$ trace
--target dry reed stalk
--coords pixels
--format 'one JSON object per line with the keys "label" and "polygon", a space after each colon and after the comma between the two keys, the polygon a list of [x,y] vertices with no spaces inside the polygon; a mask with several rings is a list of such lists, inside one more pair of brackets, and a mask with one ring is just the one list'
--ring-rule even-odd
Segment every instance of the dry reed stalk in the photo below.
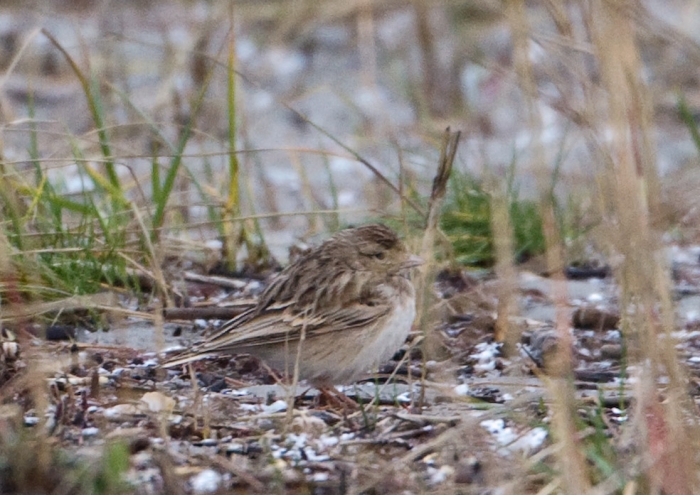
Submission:
{"label": "dry reed stalk", "polygon": [[546,259],[553,286],[552,292],[555,306],[555,329],[558,341],[556,358],[553,364],[553,378],[546,383],[553,400],[553,433],[562,446],[557,455],[563,487],[567,493],[580,494],[590,492],[591,484],[587,474],[587,467],[576,428],[577,415],[572,375],[572,340],[569,330],[567,307],[568,301],[563,273],[563,259],[560,234],[555,221],[553,200],[549,185],[551,181],[542,140],[542,120],[538,107],[539,97],[533,68],[529,55],[530,30],[524,0],[511,0],[507,3],[506,12],[513,38],[515,67],[525,102],[528,128],[532,136],[533,168],[538,184],[546,247]]}
{"label": "dry reed stalk", "polygon": [[[280,230],[284,225],[281,220],[275,187],[267,175],[263,163],[253,156],[249,146],[250,138],[245,113],[239,110],[238,113],[241,117],[242,124],[238,127],[242,143],[242,150],[237,150],[236,154],[242,152],[242,159],[239,163],[240,177],[244,179],[242,186],[245,186],[245,196],[241,193],[240,203],[248,205],[248,214],[246,219],[230,218],[230,222],[242,221],[237,230],[240,234],[240,241],[246,248],[247,254],[246,264],[259,267],[272,260],[271,256],[260,227],[260,219],[265,218],[269,219],[267,223],[273,230]],[[261,198],[266,210],[273,214],[269,216],[255,216],[256,208],[252,198]],[[237,91],[239,101],[247,101],[242,84]],[[252,232],[257,232],[259,236],[259,244],[254,244],[252,237]],[[319,217],[322,213],[308,212]],[[255,179],[258,184],[257,190],[253,183]],[[261,192],[255,193],[256,190]]]}
{"label": "dry reed stalk", "polygon": [[438,89],[439,68],[437,64],[436,44],[429,21],[430,7],[422,0],[415,0],[414,5],[418,45],[421,51],[421,58],[422,68],[421,73],[423,78],[422,82],[424,99],[422,102],[426,110],[431,114],[441,117],[445,115],[445,108],[441,108],[438,102]]}
{"label": "dry reed stalk", "polygon": [[[666,493],[692,493],[695,489],[695,478],[698,466],[695,454],[698,444],[697,413],[685,390],[685,377],[677,358],[671,333],[674,328],[674,316],[670,293],[667,268],[661,260],[660,237],[651,228],[650,219],[656,206],[656,199],[650,199],[658,189],[658,177],[655,166],[655,155],[648,143],[652,134],[650,113],[651,103],[646,89],[641,79],[642,67],[635,37],[635,10],[641,8],[634,2],[599,2],[592,2],[588,20],[606,94],[606,112],[599,117],[608,124],[612,137],[608,143],[602,144],[612,166],[601,171],[602,179],[612,183],[613,200],[610,205],[613,214],[605,216],[609,219],[608,231],[613,250],[622,255],[617,275],[622,289],[622,327],[631,346],[630,353],[639,369],[633,427],[641,441],[644,464],[649,465],[648,482],[652,491],[662,489]],[[668,380],[662,404],[657,385],[664,374]]]}
{"label": "dry reed stalk", "polygon": [[496,341],[504,343],[503,354],[507,356],[513,353],[518,335],[513,331],[515,327],[509,324],[515,304],[515,292],[517,285],[515,268],[513,258],[514,248],[513,231],[508,208],[508,194],[494,176],[487,173],[485,187],[490,196],[491,217],[490,221],[493,234],[496,262],[495,267],[495,274],[498,281],[497,295],[498,301],[494,337]]}
{"label": "dry reed stalk", "polygon": [[227,104],[229,161],[228,193],[222,217],[222,227],[225,240],[225,257],[229,267],[233,268],[236,266],[238,250],[245,236],[245,224],[234,224],[230,219],[241,214],[240,181],[240,166],[236,150],[237,128],[236,115],[239,111],[237,98],[236,71],[237,64],[236,51],[236,35],[234,2],[230,2],[228,13],[229,28],[227,62]]}
{"label": "dry reed stalk", "polygon": [[153,317],[153,321],[155,336],[156,352],[159,356],[164,357],[165,341],[165,328],[164,330],[165,312],[164,303],[160,298],[156,303]]}
{"label": "dry reed stalk", "polygon": [[416,282],[418,288],[416,304],[418,314],[416,319],[418,326],[423,332],[424,339],[422,344],[423,356],[423,369],[424,379],[426,370],[425,362],[437,355],[440,344],[429,323],[429,318],[433,304],[433,285],[435,278],[435,258],[434,254],[435,244],[439,231],[439,219],[446,191],[461,133],[460,131],[454,132],[447,128],[443,138],[437,172],[433,180],[431,195],[429,200],[426,226],[422,240],[420,255],[425,262],[419,272]]}
{"label": "dry reed stalk", "polygon": [[[10,454],[13,480],[19,491],[29,490],[31,486],[30,478],[34,476],[41,478],[50,471],[52,452],[50,448],[44,448],[49,439],[47,420],[45,414],[49,405],[44,377],[36,365],[36,359],[37,349],[30,344],[23,331],[19,336],[20,343],[27,366],[27,373],[22,379],[29,393],[34,404],[34,409],[39,420],[32,433],[23,444],[1,443],[0,447],[5,455]],[[4,232],[0,230],[0,276],[5,284],[2,300],[6,301],[21,300],[21,296],[17,293],[16,274],[10,258],[11,246]],[[0,316],[4,316],[6,310],[4,306],[0,306]],[[5,403],[9,397],[0,397]],[[21,409],[18,418],[22,418]]]}
{"label": "dry reed stalk", "polygon": [[[289,152],[288,155],[290,161],[296,170],[301,183],[301,191],[300,198],[307,204],[303,205],[310,211],[312,211],[319,207],[323,208],[323,205],[318,200],[304,165],[300,159],[299,154],[294,152]],[[319,225],[320,217],[312,214],[307,216],[308,225],[307,230],[307,234],[316,234],[320,229]]]}
{"label": "dry reed stalk", "polygon": [[[417,97],[419,106],[431,116],[438,118],[446,118],[459,112],[462,108],[462,94],[454,75],[452,50],[444,50],[444,43],[450,39],[447,19],[449,15],[446,11],[447,4],[440,2],[431,2],[423,0],[412,0],[413,9],[415,14],[416,40],[421,57],[421,79],[422,93]],[[445,60],[446,56],[451,59]]]}
{"label": "dry reed stalk", "polygon": [[[10,256],[11,246],[7,237],[4,231],[0,230],[0,278],[4,283],[15,278],[12,268]],[[0,298],[0,333],[2,330],[3,298]]]}
{"label": "dry reed stalk", "polygon": [[377,49],[375,35],[375,26],[373,8],[374,0],[361,0],[357,18],[358,46],[362,67],[361,74],[362,83],[364,87],[376,90],[377,74]]}

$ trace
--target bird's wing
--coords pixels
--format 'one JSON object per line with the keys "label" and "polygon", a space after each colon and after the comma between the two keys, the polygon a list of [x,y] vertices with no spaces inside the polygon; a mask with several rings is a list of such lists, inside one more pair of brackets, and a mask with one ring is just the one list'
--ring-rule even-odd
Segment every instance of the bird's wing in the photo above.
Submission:
{"label": "bird's wing", "polygon": [[230,320],[215,334],[209,337],[206,341],[199,345],[197,345],[193,348],[182,352],[162,363],[163,367],[168,368],[180,366],[192,362],[208,358],[217,354],[218,350],[214,349],[210,352],[204,348],[208,343],[222,340],[232,327],[236,327],[244,325],[255,316],[257,307],[253,307]]}
{"label": "bird's wing", "polygon": [[378,297],[371,300],[356,301],[341,307],[333,307],[307,315],[290,304],[271,306],[261,314],[246,318],[238,318],[232,321],[196,349],[196,353],[205,353],[234,351],[238,348],[298,341],[304,329],[307,338],[311,338],[315,335],[332,332],[339,332],[369,325],[391,312],[391,307],[387,299]]}

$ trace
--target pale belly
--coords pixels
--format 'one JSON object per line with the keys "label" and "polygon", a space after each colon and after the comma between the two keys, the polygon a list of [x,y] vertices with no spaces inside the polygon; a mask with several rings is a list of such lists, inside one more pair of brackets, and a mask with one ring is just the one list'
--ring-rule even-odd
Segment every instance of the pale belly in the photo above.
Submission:
{"label": "pale belly", "polygon": [[[308,341],[302,344],[299,362],[299,380],[308,380],[314,386],[327,386],[351,383],[389,359],[401,346],[409,335],[415,316],[415,298],[406,296],[402,303],[396,306],[381,326],[331,333],[315,336],[310,346]],[[265,349],[256,348],[254,354],[261,358],[267,365],[281,373],[289,380],[293,375],[296,358],[299,351],[296,341],[285,348],[280,345]]]}

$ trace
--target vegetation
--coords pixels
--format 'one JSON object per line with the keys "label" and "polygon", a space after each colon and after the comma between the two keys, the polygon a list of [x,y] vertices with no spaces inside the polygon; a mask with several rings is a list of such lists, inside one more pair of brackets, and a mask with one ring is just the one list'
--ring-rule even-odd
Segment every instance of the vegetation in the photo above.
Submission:
{"label": "vegetation", "polygon": [[[491,197],[479,180],[467,173],[456,172],[452,175],[450,193],[441,218],[441,227],[452,243],[456,260],[460,263],[466,265],[492,266],[496,258],[491,221]],[[510,187],[507,193],[508,210],[513,232],[514,248],[514,258],[519,261],[524,261],[534,256],[541,255],[545,252],[544,234],[539,206],[536,201],[519,199],[517,189]]]}

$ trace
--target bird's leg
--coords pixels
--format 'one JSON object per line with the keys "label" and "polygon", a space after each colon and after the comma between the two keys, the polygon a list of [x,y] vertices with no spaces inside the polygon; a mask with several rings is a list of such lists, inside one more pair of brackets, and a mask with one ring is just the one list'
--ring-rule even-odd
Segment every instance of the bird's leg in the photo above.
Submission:
{"label": "bird's leg", "polygon": [[338,391],[336,388],[331,386],[332,387],[322,387],[318,389],[319,393],[318,398],[320,403],[320,399],[325,399],[326,404],[331,407],[341,408],[344,411],[356,411],[359,409],[359,405],[342,392]]}
{"label": "bird's leg", "polygon": [[264,361],[260,360],[258,360],[258,361],[260,365],[268,374],[275,382],[277,385],[284,386],[285,381],[284,380],[277,372],[267,365]]}

